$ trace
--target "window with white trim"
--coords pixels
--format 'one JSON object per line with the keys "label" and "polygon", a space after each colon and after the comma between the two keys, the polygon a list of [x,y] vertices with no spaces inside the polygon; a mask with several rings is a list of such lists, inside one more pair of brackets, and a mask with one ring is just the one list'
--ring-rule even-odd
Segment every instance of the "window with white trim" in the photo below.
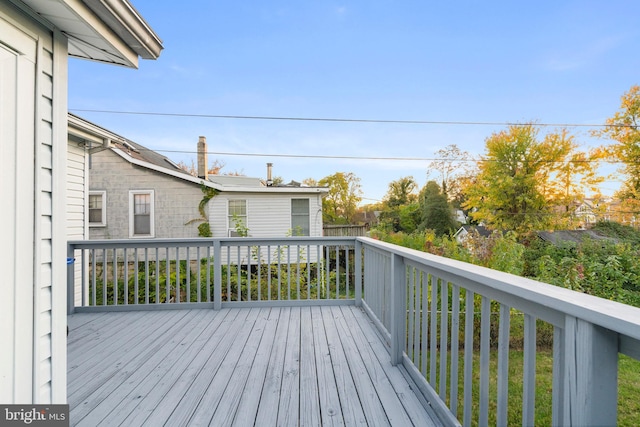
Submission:
{"label": "window with white trim", "polygon": [[243,199],[228,200],[228,222],[229,236],[234,237],[240,236],[247,230],[247,201]]}
{"label": "window with white trim", "polygon": [[129,233],[130,237],[154,237],[154,194],[153,190],[133,190],[129,192]]}
{"label": "window with white trim", "polygon": [[309,199],[291,199],[291,224],[292,234],[295,236],[310,236],[310,218]]}
{"label": "window with white trim", "polygon": [[106,226],[106,191],[90,191],[88,199],[88,224],[93,227],[98,226]]}

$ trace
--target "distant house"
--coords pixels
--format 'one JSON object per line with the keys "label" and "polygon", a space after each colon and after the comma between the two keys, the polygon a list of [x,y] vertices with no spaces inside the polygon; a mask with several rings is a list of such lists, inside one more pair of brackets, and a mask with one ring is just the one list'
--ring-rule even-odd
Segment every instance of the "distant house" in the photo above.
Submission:
{"label": "distant house", "polygon": [[3,163],[0,181],[1,194],[5,205],[0,216],[5,232],[0,267],[3,277],[0,287],[0,323],[2,327],[2,350],[0,354],[0,401],[4,404],[61,404],[67,401],[66,371],[67,367],[66,333],[67,297],[66,281],[67,195],[67,158],[68,56],[136,68],[139,58],[156,59],[162,50],[162,42],[145,21],[126,0],[115,0],[108,2],[81,0],[1,0],[0,5],[0,86],[0,147]]}
{"label": "distant house", "polygon": [[459,244],[464,244],[465,240],[470,233],[477,233],[483,237],[488,237],[492,235],[492,231],[483,226],[469,225],[462,225],[456,232],[453,236]]}
{"label": "distant house", "polygon": [[[121,137],[112,137],[109,144],[90,154],[88,203],[87,214],[90,239],[169,238],[199,237],[198,225],[208,220],[213,237],[241,236],[247,234],[254,237],[283,237],[293,234],[322,236],[322,196],[328,191],[324,187],[308,187],[292,184],[278,186],[268,185],[259,178],[240,176],[209,175],[206,171],[206,140],[201,136],[199,143],[199,177],[190,175],[168,158],[141,145]],[[204,218],[198,207],[204,196],[203,188],[214,190],[217,194],[208,202]]]}

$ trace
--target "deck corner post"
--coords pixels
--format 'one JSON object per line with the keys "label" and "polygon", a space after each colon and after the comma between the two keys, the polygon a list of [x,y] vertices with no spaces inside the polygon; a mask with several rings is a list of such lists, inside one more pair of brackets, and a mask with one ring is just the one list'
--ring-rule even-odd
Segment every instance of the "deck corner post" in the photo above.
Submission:
{"label": "deck corner post", "polygon": [[219,239],[215,239],[213,243],[214,251],[214,295],[213,293],[214,310],[221,310],[221,293],[222,285],[221,262],[221,243]]}
{"label": "deck corner post", "polygon": [[355,306],[362,306],[362,287],[363,283],[362,272],[362,242],[356,238],[355,241],[354,255],[355,265],[354,264],[355,272]]}
{"label": "deck corner post", "polygon": [[391,299],[390,303],[391,317],[391,362],[394,366],[401,363],[405,345],[406,327],[406,274],[404,260],[400,255],[393,253],[391,261]]}
{"label": "deck corner post", "polygon": [[75,267],[74,262],[69,261],[74,259],[74,249],[73,244],[67,243],[67,314],[69,315],[75,313]]}
{"label": "deck corner post", "polygon": [[588,426],[616,425],[617,421],[618,343],[617,334],[607,329],[568,315],[565,320],[564,343],[565,354],[564,383],[562,388],[564,392],[563,425]]}

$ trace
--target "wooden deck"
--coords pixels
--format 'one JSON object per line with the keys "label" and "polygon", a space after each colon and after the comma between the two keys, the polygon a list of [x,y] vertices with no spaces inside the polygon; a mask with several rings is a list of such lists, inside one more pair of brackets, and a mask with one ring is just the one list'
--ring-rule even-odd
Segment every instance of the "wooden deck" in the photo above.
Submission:
{"label": "wooden deck", "polygon": [[72,425],[93,426],[195,426],[356,425],[428,426],[441,425],[423,398],[414,393],[415,387],[398,368],[390,365],[388,352],[365,314],[356,306],[328,307],[174,310],[136,312],[84,313],[69,316],[68,365],[68,398]]}

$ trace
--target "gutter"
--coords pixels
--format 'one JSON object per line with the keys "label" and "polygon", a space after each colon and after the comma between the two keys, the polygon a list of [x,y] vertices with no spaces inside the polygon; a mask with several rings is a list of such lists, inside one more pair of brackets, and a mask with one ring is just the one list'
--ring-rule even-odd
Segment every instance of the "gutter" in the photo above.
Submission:
{"label": "gutter", "polygon": [[142,58],[147,59],[157,59],[160,55],[160,53],[163,48],[161,40],[131,4],[126,0],[83,0],[85,4],[125,42],[129,45],[132,50]]}

